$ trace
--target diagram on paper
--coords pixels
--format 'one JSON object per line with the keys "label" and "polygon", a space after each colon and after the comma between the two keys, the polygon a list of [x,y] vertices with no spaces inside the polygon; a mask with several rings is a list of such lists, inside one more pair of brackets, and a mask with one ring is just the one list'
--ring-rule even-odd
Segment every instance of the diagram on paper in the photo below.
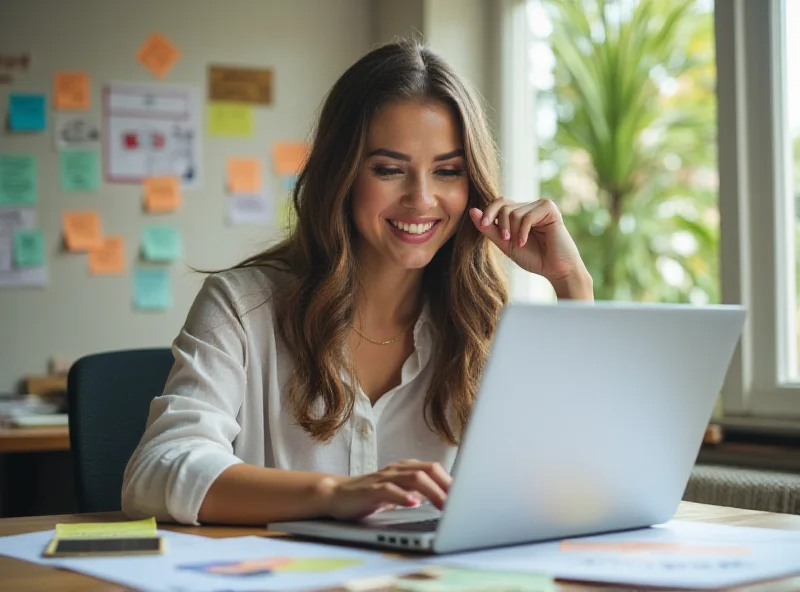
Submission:
{"label": "diagram on paper", "polygon": [[131,183],[141,183],[144,179],[155,176],[177,176],[181,181],[182,188],[199,188],[201,174],[201,133],[199,103],[199,92],[194,87],[153,84],[114,83],[106,86],[104,100],[105,135],[106,139],[105,177],[108,182]]}

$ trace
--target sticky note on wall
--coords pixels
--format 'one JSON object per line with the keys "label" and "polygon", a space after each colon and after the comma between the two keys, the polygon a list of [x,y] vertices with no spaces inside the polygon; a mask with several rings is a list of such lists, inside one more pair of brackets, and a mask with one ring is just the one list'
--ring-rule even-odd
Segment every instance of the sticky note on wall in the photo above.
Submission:
{"label": "sticky note on wall", "polygon": [[70,211],[62,213],[62,224],[65,241],[68,250],[76,252],[81,251],[89,251],[103,246],[103,239],[99,212],[91,211]]}
{"label": "sticky note on wall", "polygon": [[44,264],[44,238],[41,229],[21,229],[15,231],[13,239],[14,263],[17,267],[42,267]]}
{"label": "sticky note on wall", "polygon": [[169,39],[158,33],[154,33],[147,39],[141,47],[136,56],[138,61],[143,65],[157,78],[163,78],[169,71],[180,56],[180,51]]}
{"label": "sticky note on wall", "polygon": [[0,156],[0,206],[35,205],[37,197],[37,162],[34,156],[26,155],[11,155],[5,154]]}
{"label": "sticky note on wall", "polygon": [[179,229],[171,226],[157,226],[151,225],[143,228],[142,235],[142,255],[146,260],[156,262],[171,262],[182,258],[182,246]]}
{"label": "sticky note on wall", "polygon": [[43,131],[46,127],[46,103],[44,94],[12,93],[9,96],[8,122],[10,131],[38,132]]}
{"label": "sticky note on wall", "polygon": [[139,268],[134,271],[133,277],[134,285],[134,292],[133,299],[135,307],[141,310],[164,310],[172,307],[172,295],[169,270],[165,268]]}
{"label": "sticky note on wall", "polygon": [[89,75],[84,72],[57,72],[54,77],[54,107],[59,110],[84,110],[90,108],[90,82]]}
{"label": "sticky note on wall", "polygon": [[273,145],[273,166],[275,174],[281,176],[293,176],[298,173],[308,155],[308,144],[304,142],[278,142]]}
{"label": "sticky note on wall", "polygon": [[233,103],[212,103],[207,106],[208,130],[210,135],[221,137],[236,137],[243,138],[252,137],[253,133],[253,110],[252,106]]}
{"label": "sticky note on wall", "polygon": [[144,193],[144,200],[146,211],[153,213],[163,213],[177,210],[180,206],[182,200],[179,180],[175,177],[152,177],[145,180],[143,185]]}
{"label": "sticky note on wall", "polygon": [[60,177],[62,190],[69,192],[94,191],[98,189],[100,176],[99,167],[99,152],[92,150],[61,150],[60,155]]}
{"label": "sticky note on wall", "polygon": [[262,185],[261,168],[261,164],[258,159],[252,158],[229,158],[227,165],[227,181],[228,191],[232,193],[246,193],[250,194],[257,193],[261,190]]}
{"label": "sticky note on wall", "polygon": [[124,273],[126,268],[125,259],[125,245],[123,236],[110,236],[104,238],[101,246],[90,251],[88,257],[88,265],[90,273],[94,275],[116,275]]}

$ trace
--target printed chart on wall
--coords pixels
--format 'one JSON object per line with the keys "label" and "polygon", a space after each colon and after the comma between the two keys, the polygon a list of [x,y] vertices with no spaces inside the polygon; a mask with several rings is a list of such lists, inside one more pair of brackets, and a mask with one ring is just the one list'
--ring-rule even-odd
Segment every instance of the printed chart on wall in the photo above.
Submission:
{"label": "printed chart on wall", "polygon": [[192,189],[200,186],[202,165],[200,111],[200,94],[197,88],[186,86],[128,83],[119,82],[106,85],[104,94],[105,172],[106,182],[139,183],[152,176],[174,175],[180,178],[183,189]]}
{"label": "printed chart on wall", "polygon": [[0,287],[44,286],[47,282],[47,273],[44,261],[44,251],[41,231],[37,229],[36,211],[32,208],[0,208]]}

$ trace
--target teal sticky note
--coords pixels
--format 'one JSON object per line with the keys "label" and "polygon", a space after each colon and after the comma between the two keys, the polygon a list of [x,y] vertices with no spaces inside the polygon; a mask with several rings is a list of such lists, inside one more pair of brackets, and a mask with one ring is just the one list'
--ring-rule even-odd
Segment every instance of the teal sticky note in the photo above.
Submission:
{"label": "teal sticky note", "polygon": [[172,306],[172,295],[169,270],[165,268],[139,268],[134,271],[134,304],[136,308],[143,310],[165,310]]}
{"label": "teal sticky note", "polygon": [[98,152],[93,150],[65,150],[60,152],[60,171],[61,187],[65,192],[94,191],[98,189],[99,183],[99,159]]}
{"label": "teal sticky note", "polygon": [[0,154],[0,206],[35,205],[37,197],[37,162],[34,156]]}
{"label": "teal sticky note", "polygon": [[15,231],[13,238],[13,246],[14,264],[18,267],[42,267],[44,264],[44,238],[41,230],[37,229],[24,229]]}
{"label": "teal sticky note", "polygon": [[160,262],[171,262],[182,258],[182,246],[179,228],[171,226],[160,226],[151,225],[143,227],[142,236],[142,253],[144,258],[149,261]]}
{"label": "teal sticky note", "polygon": [[9,96],[8,122],[10,131],[24,131],[29,132],[44,131],[46,127],[46,100],[44,94],[12,93]]}

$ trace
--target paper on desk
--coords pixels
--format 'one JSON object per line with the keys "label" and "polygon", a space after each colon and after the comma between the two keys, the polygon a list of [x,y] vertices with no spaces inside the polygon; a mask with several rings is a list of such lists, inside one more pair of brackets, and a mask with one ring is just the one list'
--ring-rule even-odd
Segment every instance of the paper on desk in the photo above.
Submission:
{"label": "paper on desk", "polygon": [[[421,561],[390,559],[379,552],[316,544],[292,542],[254,536],[223,539],[216,539],[187,534],[158,531],[166,540],[166,552],[162,555],[92,558],[42,558],[41,553],[54,534],[53,530],[0,538],[0,554],[40,564],[72,570],[139,590],[172,592],[187,591],[239,590],[286,591],[317,590],[336,586],[343,582],[378,576],[413,572],[423,567]],[[323,571],[285,571],[273,570],[268,573],[246,571],[244,575],[234,575],[187,568],[204,562],[210,564],[252,562],[266,563],[269,558],[292,558],[297,565],[314,565],[328,567]]]}
{"label": "paper on desk", "polygon": [[142,519],[144,520],[108,523],[95,523],[57,524],[55,530],[55,537],[65,539],[84,538],[120,538],[156,536],[156,523],[154,518]]}
{"label": "paper on desk", "polygon": [[709,589],[724,588],[753,581],[775,578],[800,573],[800,533],[767,529],[672,521],[664,525],[633,531],[575,539],[565,542],[542,543],[452,555],[429,560],[438,564],[481,569],[543,572],[562,579],[656,587]]}

